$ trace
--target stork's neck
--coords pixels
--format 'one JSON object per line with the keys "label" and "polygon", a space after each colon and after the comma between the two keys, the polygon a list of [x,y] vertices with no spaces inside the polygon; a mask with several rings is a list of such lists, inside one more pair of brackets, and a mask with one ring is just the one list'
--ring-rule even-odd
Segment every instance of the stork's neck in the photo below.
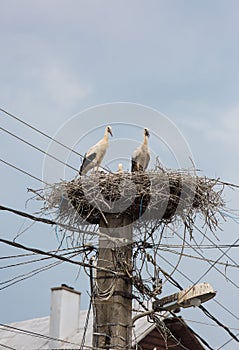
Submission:
{"label": "stork's neck", "polygon": [[148,138],[144,133],[144,138],[143,143],[144,145],[148,145]]}
{"label": "stork's neck", "polygon": [[109,135],[107,134],[109,134],[107,128],[106,128],[103,139],[107,142],[108,142]]}

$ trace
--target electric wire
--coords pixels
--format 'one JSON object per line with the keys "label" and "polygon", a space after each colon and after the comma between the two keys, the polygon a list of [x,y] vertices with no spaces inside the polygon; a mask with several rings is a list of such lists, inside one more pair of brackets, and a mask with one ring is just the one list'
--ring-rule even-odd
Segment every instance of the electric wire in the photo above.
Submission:
{"label": "electric wire", "polygon": [[15,168],[13,169],[17,170],[22,173],[29,176],[30,177],[40,182],[45,184],[46,185],[50,185],[44,181],[41,179],[40,179],[34,175],[33,175],[26,171],[6,161],[2,159],[0,159],[0,161],[9,166],[10,167]]}
{"label": "electric wire", "polygon": [[[0,284],[0,286],[4,286],[2,287],[0,287],[0,291],[1,290],[5,289],[22,281],[32,277],[42,272],[50,269],[64,262],[62,261],[58,261],[56,262],[42,266],[38,268],[22,274],[16,276],[12,278],[5,281],[1,281]],[[75,253],[68,253],[69,256],[70,254],[69,258],[75,257],[75,256],[79,255],[79,252]],[[52,257],[47,257],[45,258],[40,259],[36,260],[39,261],[45,259],[52,259]]]}
{"label": "electric wire", "polygon": [[[209,326],[215,328],[220,328],[220,326],[216,324],[205,322],[195,320],[184,318],[183,317],[184,321],[191,323],[199,324],[200,325]],[[239,328],[233,327],[229,327],[230,329],[235,331],[239,331]]]}
{"label": "electric wire", "polygon": [[231,332],[230,328],[226,326],[221,322],[214,316],[202,305],[199,306],[199,307],[204,313],[204,314],[215,322],[221,327],[225,329],[225,330],[235,341],[239,342],[239,338],[237,338],[237,336],[232,332]]}
{"label": "electric wire", "polygon": [[[198,307],[203,311],[205,315],[213,320],[228,333],[232,338],[238,342],[239,342],[239,339],[231,332],[229,327],[228,327],[223,324],[212,315],[206,308],[201,305]],[[173,277],[168,274],[167,275],[167,276],[173,283],[178,289],[183,290],[183,288]],[[194,285],[195,285],[199,282],[197,281],[196,283],[178,269],[177,268],[177,272],[178,272],[182,275]],[[159,254],[160,257],[171,266],[173,267],[173,263],[172,265],[169,261]],[[161,271],[164,273],[164,272],[162,269]]]}
{"label": "electric wire", "polygon": [[85,230],[70,225],[44,218],[35,216],[22,211],[17,210],[12,208],[1,205],[0,206],[0,210],[7,211],[12,213],[29,219],[34,221],[39,222],[46,224],[55,225],[67,230],[74,232],[77,232],[82,234],[97,235],[100,237],[106,238],[110,240],[111,241],[115,242],[116,240],[109,235],[105,233],[99,231],[95,231]]}
{"label": "electric wire", "polygon": [[[30,264],[46,260],[53,259],[50,257],[44,257],[42,258],[41,258],[30,260],[20,262],[13,264],[8,265],[0,266],[0,270],[21,266]],[[67,254],[68,253],[64,254],[67,255]]]}
{"label": "electric wire", "polygon": [[[0,270],[11,268],[34,263],[51,259],[54,259],[51,257],[45,257],[41,258],[35,259],[23,261],[8,265],[0,266]],[[25,254],[14,256],[12,257],[16,258],[23,257],[35,256],[37,255],[33,253],[31,254]],[[72,252],[67,252],[62,254],[60,255],[62,256],[72,255]],[[83,252],[85,250],[77,250],[76,252],[75,248],[71,248],[74,249],[75,253],[79,254]],[[61,250],[56,251],[59,252],[67,250],[71,250],[69,249],[63,249]],[[49,251],[56,253],[55,249],[54,251]],[[10,257],[4,257],[8,259]],[[11,255],[10,258],[12,258]]]}
{"label": "electric wire", "polygon": [[69,164],[64,162],[60,159],[56,157],[55,156],[50,154],[36,146],[29,142],[23,139],[15,134],[11,133],[11,132],[4,128],[0,127],[0,129],[1,129],[8,134],[20,141],[35,149],[40,152],[46,155],[62,164],[70,168],[78,173],[79,171],[79,170],[73,167]]}
{"label": "electric wire", "polygon": [[33,270],[27,273],[19,275],[13,278],[6,281],[1,282],[0,285],[6,284],[2,287],[0,287],[0,290],[3,290],[10,287],[11,286],[23,281],[36,275],[40,273],[50,269],[64,262],[60,261],[57,261],[57,262],[52,263],[40,268],[36,269]]}
{"label": "electric wire", "polygon": [[90,301],[89,306],[87,312],[85,323],[84,327],[83,334],[80,347],[80,350],[83,350],[85,345],[86,335],[87,329],[88,329],[90,314],[90,312],[92,304],[92,299],[90,296]]}
{"label": "electric wire", "polygon": [[[191,331],[191,333],[194,335],[210,350],[214,350],[204,338],[202,337],[190,327],[187,324],[187,328]],[[170,314],[175,318],[184,326],[185,326],[185,322],[184,324],[185,318],[183,321],[180,316],[179,318],[174,312],[170,311]]]}
{"label": "electric wire", "polygon": [[[219,305],[226,311],[230,314],[235,318],[238,320],[239,320],[239,317],[238,317],[227,308],[218,301],[214,299],[212,300],[217,303]],[[227,280],[231,282],[231,280],[226,276],[219,270],[215,267],[215,269],[219,272],[225,277],[227,278]],[[199,254],[202,258],[203,256],[203,255],[197,251],[194,247],[192,247],[195,252],[196,250],[197,254]],[[195,283],[191,280],[185,275],[181,272],[180,273],[185,277],[189,280],[190,280],[191,283]],[[175,232],[177,236],[181,239],[180,235],[177,234],[177,232]],[[188,244],[187,240],[186,243],[190,246],[191,246],[189,242]],[[229,245],[229,249],[230,248],[234,245]],[[205,236],[206,239],[208,239],[208,238],[209,237]],[[214,242],[209,239],[212,243],[214,243]],[[232,282],[232,284],[235,285],[233,281]],[[234,262],[234,260],[231,261]],[[239,287],[237,286],[236,286],[237,288]],[[169,263],[168,260],[167,262]],[[173,268],[173,265],[172,266]],[[178,271],[179,273],[179,270]]]}
{"label": "electric wire", "polygon": [[[75,262],[74,260],[74,264],[75,263],[83,266],[90,267],[92,266],[89,264],[84,263],[84,265],[82,262],[82,264],[79,262]],[[11,242],[7,242],[7,244],[8,244],[19,247],[19,244],[17,243]],[[46,254],[46,252],[39,251],[38,248],[36,251],[34,248],[33,252],[34,251],[41,254],[43,253]],[[22,246],[21,244],[20,247],[21,249],[25,249],[27,247]],[[0,239],[0,242],[2,242],[6,243],[6,240],[4,240]],[[57,254],[57,258],[59,259],[63,259],[63,257],[60,258]],[[46,222],[49,223],[49,219],[43,219],[48,221]],[[50,223],[52,224],[52,222],[50,219]],[[32,251],[32,248],[28,248],[26,249],[31,249]],[[68,259],[67,259],[63,261],[68,261]],[[0,205],[0,209],[2,209],[1,207]],[[186,278],[188,279],[187,275]],[[193,283],[195,282],[190,281]],[[41,217],[40,219],[42,219]],[[49,254],[48,252],[47,254]],[[15,213],[15,210],[14,211]],[[31,215],[30,216],[31,218]]]}
{"label": "electric wire", "polygon": [[4,256],[0,256],[0,260],[13,259],[17,259],[19,258],[33,256],[37,254],[34,253],[29,253],[25,254],[20,254],[14,255]]}
{"label": "electric wire", "polygon": [[[50,254],[38,249],[31,248],[23,246],[24,245],[19,245],[18,243],[5,240],[1,239],[0,238],[0,242],[6,243],[7,244],[12,245],[19,248],[24,249],[30,250],[39,254],[48,255]],[[92,265],[84,263],[82,263],[70,260],[71,263],[76,263],[76,264],[88,267],[91,267]],[[69,259],[61,257],[60,256],[51,254],[50,256],[52,256],[64,261],[68,261]],[[48,220],[48,224],[49,223],[49,219],[45,219],[43,220]],[[2,206],[0,206],[0,209],[2,209]],[[50,219],[50,223],[52,224],[52,222]],[[40,218],[41,220],[44,218]],[[187,275],[186,278],[188,279]],[[15,210],[12,211],[15,212]],[[192,282],[192,283],[196,284],[193,282]],[[226,328],[225,328],[226,330],[228,329]],[[26,214],[25,212],[24,214]],[[4,208],[5,210],[5,207]],[[18,214],[18,211],[17,212]],[[220,258],[221,260],[221,257]],[[95,269],[95,266],[94,267]],[[178,269],[177,270],[178,272]]]}
{"label": "electric wire", "polygon": [[[215,266],[218,261],[221,260],[222,257],[227,254],[227,252],[232,248],[228,248],[225,252],[223,252],[221,256],[215,261],[213,261],[215,262],[211,264],[211,262],[207,260],[204,261],[206,261],[211,265],[203,274],[198,280],[196,283],[197,283],[204,277],[205,277],[212,268],[216,268]],[[235,244],[239,241],[239,237],[234,243]],[[239,285],[238,287],[235,283],[235,285],[239,290]]]}
{"label": "electric wire", "polygon": [[[202,337],[190,327],[187,325],[188,328],[192,333],[193,334],[210,350],[214,350],[204,338]],[[178,319],[180,319],[179,317]]]}
{"label": "electric wire", "polygon": [[[200,232],[203,236],[203,237],[207,239],[210,243],[214,245],[215,247],[216,248],[222,252],[224,251],[216,244],[216,243],[212,241],[210,237],[209,237],[197,226],[194,227],[198,230],[196,231]],[[224,255],[232,262],[237,265],[239,264],[232,258],[232,257],[227,254]],[[229,248],[232,248],[233,244],[232,246],[227,247]]]}
{"label": "electric wire", "polygon": [[[190,244],[190,246],[185,245],[184,248],[185,249],[199,248],[202,249],[216,249],[220,248],[223,249],[231,247],[229,248],[238,248],[239,246],[239,244],[233,244],[235,245],[229,244],[225,244],[215,245],[215,243],[211,245],[198,244],[196,245]],[[160,243],[160,248],[180,248],[184,245],[178,244],[164,244]],[[151,244],[151,247],[158,246],[158,244]]]}
{"label": "electric wire", "polygon": [[[84,263],[79,261],[71,260],[63,256],[59,255],[58,255],[44,251],[37,248],[28,247],[21,244],[4,239],[0,238],[0,242],[17,248],[20,249],[29,251],[42,255],[44,255],[52,257],[56,259],[62,260],[62,261],[77,265],[82,266],[89,268],[91,267],[91,265],[87,263]],[[113,275],[117,275],[117,272],[114,271],[106,268],[95,266],[93,266],[93,268],[103,271],[112,273]]]}
{"label": "electric wire", "polygon": [[[16,267],[24,265],[26,265],[42,261],[46,260],[53,259],[52,257],[43,257],[45,258],[40,258],[36,259],[21,261],[14,264],[0,266],[0,270],[8,269],[9,268]],[[65,256],[70,255],[73,253],[70,251],[74,250],[74,253],[78,254],[78,255],[87,251],[87,249],[86,248],[82,246],[81,249],[77,249],[76,251],[76,247],[56,250],[52,250],[48,252],[52,253],[56,253],[56,252],[60,253],[66,251],[65,253],[61,254],[61,256]],[[11,256],[7,256],[2,258],[9,259],[23,257],[30,257],[38,255],[39,254],[32,253],[30,254],[22,254]],[[79,247],[77,247],[77,248],[81,248]]]}
{"label": "electric wire", "polygon": [[[207,262],[212,266],[208,269],[207,273],[213,268],[217,271],[223,276],[233,285],[238,289],[239,289],[239,286],[233,281],[228,277],[220,270],[215,266],[215,263],[211,264],[208,260]],[[215,260],[218,261],[224,256],[228,256],[227,253],[231,248],[229,248],[225,251],[222,250],[223,254],[220,257],[220,259]],[[199,252],[199,251],[194,248],[193,249],[197,254],[203,258],[204,258],[203,254]],[[173,232],[181,239],[182,239],[179,234],[175,231]],[[184,239],[185,243],[188,245],[190,245],[190,243]],[[236,244],[239,240],[238,238],[233,244]],[[206,238],[208,237],[206,236],[205,236]],[[234,263],[234,260],[233,261]]]}
{"label": "electric wire", "polygon": [[[205,272],[206,275],[210,269],[216,266],[212,266],[215,264],[211,265],[211,266],[208,271]],[[226,253],[228,252],[223,252],[223,253],[222,257],[223,255],[227,256]],[[230,249],[233,247],[231,246],[228,248]],[[220,256],[219,261],[221,258]],[[216,247],[217,249],[219,248],[217,247]],[[41,179],[40,181],[42,182]],[[54,141],[55,141],[55,140],[54,139]],[[28,175],[29,175],[29,174],[28,173]],[[38,180],[39,180],[39,179],[38,178]],[[236,246],[236,245],[235,244],[235,246]],[[230,258],[230,257],[229,256],[229,258]],[[205,260],[205,259],[204,258],[204,260]],[[214,261],[214,263],[215,263],[215,262]]]}
{"label": "electric wire", "polygon": [[210,259],[200,257],[192,255],[191,255],[184,253],[172,250],[168,248],[161,248],[161,245],[159,250],[164,251],[177,255],[180,255],[185,257],[197,260],[206,261],[212,263],[218,264],[221,265],[228,267],[238,268],[239,267],[238,263],[237,265],[225,263],[223,262],[217,261]]}
{"label": "electric wire", "polygon": [[[216,349],[216,350],[220,350],[230,343],[233,339],[229,339],[229,340]],[[236,336],[239,336],[239,334],[238,332]]]}
{"label": "electric wire", "polygon": [[[11,259],[17,259],[25,257],[30,257],[38,255],[35,253],[27,253],[25,254],[20,254],[5,256],[0,256],[0,260]],[[75,247],[69,248],[71,247],[65,248],[63,248],[57,251],[60,251],[58,252],[72,250],[83,247],[81,246],[77,246],[79,247]],[[51,250],[53,251],[49,251],[52,252],[56,252],[56,250]]]}
{"label": "electric wire", "polygon": [[[165,276],[167,276],[172,284],[178,288],[178,289],[183,290],[183,289],[171,275],[166,272],[161,268],[160,269]],[[233,317],[238,320],[239,320],[239,317],[237,316],[236,315],[217,300],[215,299],[212,300],[212,301],[219,305],[222,308],[226,311]],[[178,269],[177,268],[177,272],[187,280],[191,283],[194,284],[194,281],[189,278],[188,276]],[[159,257],[163,260],[169,265],[172,267],[173,267],[173,264],[172,264],[166,259],[161,255],[158,253],[157,253]]]}
{"label": "electric wire", "polygon": [[79,344],[58,338],[53,337],[42,334],[32,331],[27,330],[17,327],[11,325],[7,325],[2,323],[0,323],[0,327],[2,327],[6,329],[4,330],[10,331],[16,333],[22,333],[33,337],[40,338],[48,340],[52,340],[62,342],[68,344],[75,345],[79,345]]}
{"label": "electric wire", "polygon": [[[84,159],[84,155],[81,154],[70,147],[55,139],[44,132],[43,132],[35,127],[34,127],[21,119],[15,115],[9,112],[2,108],[0,108],[0,111],[12,118],[16,120],[21,123],[30,128],[36,132],[47,138],[61,146]],[[108,169],[102,166],[98,166],[101,168],[107,172],[110,173],[112,172]]]}
{"label": "electric wire", "polygon": [[5,345],[1,343],[0,342],[0,346],[5,348],[8,349],[13,350],[17,350],[17,349],[10,346]]}

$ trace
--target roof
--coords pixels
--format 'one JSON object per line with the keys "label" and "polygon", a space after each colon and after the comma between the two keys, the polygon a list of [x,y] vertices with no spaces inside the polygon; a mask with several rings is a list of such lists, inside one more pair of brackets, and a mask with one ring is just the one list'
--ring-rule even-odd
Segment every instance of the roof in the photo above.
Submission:
{"label": "roof", "polygon": [[184,349],[193,350],[204,350],[204,348],[197,338],[195,337],[193,333],[188,327],[182,318],[168,318],[164,320],[166,326],[165,330],[161,330],[161,333],[155,325],[148,333],[148,334],[141,338],[141,339],[138,343],[140,349],[146,350],[150,350],[154,349],[154,347],[158,350],[165,350],[171,347],[175,350],[186,350]]}
{"label": "roof", "polygon": [[[10,349],[25,350],[31,350],[50,349],[50,343],[52,339],[49,336],[49,324],[50,316],[38,318],[25,321],[17,322],[4,326],[0,326],[0,349],[5,349],[4,345]],[[133,332],[133,338],[134,344],[139,344],[141,349],[146,350],[150,349],[151,350],[155,347],[159,350],[165,350],[165,342],[162,336],[159,332],[154,324],[147,322],[147,318],[140,318],[135,324]],[[184,347],[179,346],[175,347],[175,341],[169,336],[167,345],[174,345],[173,349],[178,350],[185,349],[202,350],[204,349],[199,341],[198,341],[182,319],[174,318],[168,318],[164,320],[167,327],[173,335]],[[62,341],[58,341],[57,345],[53,348],[62,349],[79,349],[83,338],[87,315],[87,310],[80,312],[80,326],[78,332],[70,336]],[[91,346],[93,321],[91,312],[89,319],[87,330],[85,334],[85,344],[86,348]]]}
{"label": "roof", "polygon": [[[0,349],[4,349],[4,345],[17,350],[32,350],[49,349],[49,346],[52,339],[49,336],[49,324],[50,318],[48,315],[47,317],[37,318],[25,321],[15,322],[5,326],[0,326]],[[57,347],[59,349],[79,349],[82,341],[87,315],[87,310],[85,310],[80,312],[80,326],[78,332],[70,336],[63,341],[59,341]],[[143,318],[137,321],[134,333],[137,338],[149,328],[151,327],[151,324],[147,322]],[[92,332],[93,322],[92,313],[90,313],[85,341],[85,346],[91,346],[92,340]]]}

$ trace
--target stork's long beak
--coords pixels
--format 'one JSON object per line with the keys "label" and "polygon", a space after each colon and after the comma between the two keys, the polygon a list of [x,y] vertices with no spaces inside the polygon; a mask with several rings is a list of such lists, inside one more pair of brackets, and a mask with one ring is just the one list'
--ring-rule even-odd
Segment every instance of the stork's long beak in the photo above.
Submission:
{"label": "stork's long beak", "polygon": [[113,137],[112,131],[109,129],[109,132],[112,137]]}

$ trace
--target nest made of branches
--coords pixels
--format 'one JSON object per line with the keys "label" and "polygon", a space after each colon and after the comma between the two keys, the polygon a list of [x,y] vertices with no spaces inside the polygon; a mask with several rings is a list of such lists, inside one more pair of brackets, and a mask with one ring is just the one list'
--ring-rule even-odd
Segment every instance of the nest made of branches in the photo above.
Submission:
{"label": "nest made of branches", "polygon": [[98,224],[109,215],[113,215],[116,217],[126,217],[130,218],[130,222],[136,225],[140,222],[141,224],[148,223],[153,221],[159,224],[163,223],[168,225],[176,221],[181,222],[186,225],[188,230],[192,229],[195,218],[199,215],[205,224],[210,230],[215,231],[218,227],[219,223],[219,219],[222,215],[225,204],[222,194],[224,186],[218,179],[212,179],[193,174],[188,171],[156,171],[131,173],[127,172],[117,173],[103,173],[93,174],[77,178],[71,181],[64,181],[50,185],[43,190],[37,193],[44,202],[43,213],[49,211],[55,215],[58,221],[72,225],[82,226],[91,224]]}

